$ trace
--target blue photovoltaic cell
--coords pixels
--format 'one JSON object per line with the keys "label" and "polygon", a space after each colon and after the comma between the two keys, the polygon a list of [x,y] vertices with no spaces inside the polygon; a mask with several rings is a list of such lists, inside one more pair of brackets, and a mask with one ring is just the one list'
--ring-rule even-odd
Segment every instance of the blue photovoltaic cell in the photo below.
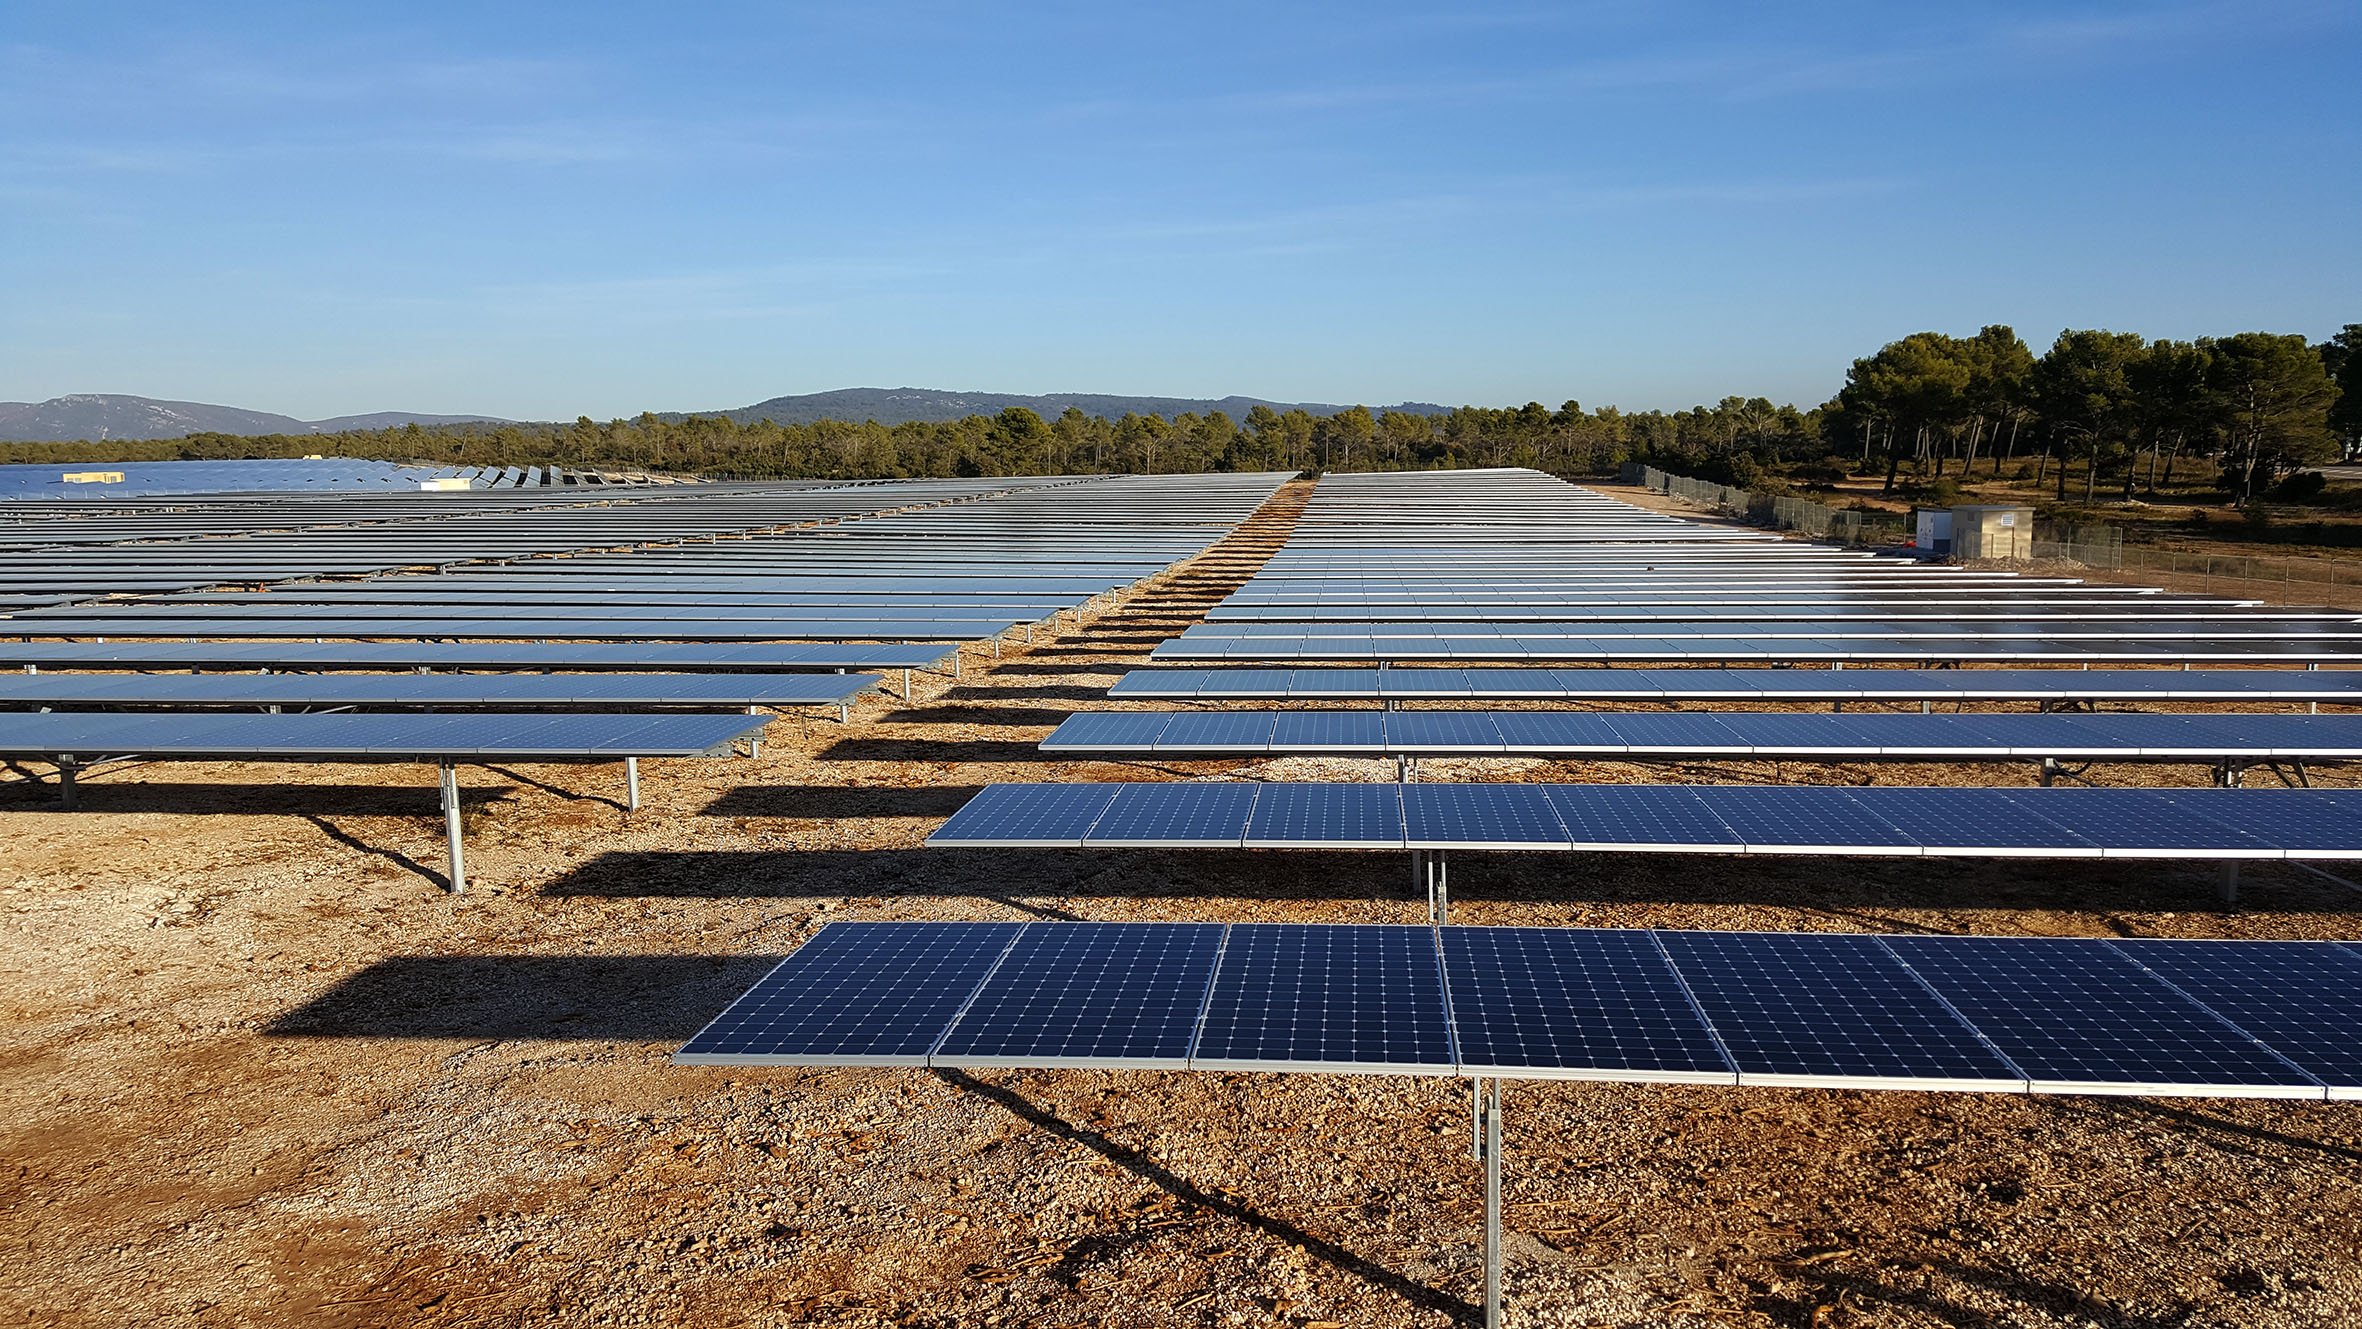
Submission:
{"label": "blue photovoltaic cell", "polygon": [[1377,711],[1292,711],[1277,713],[1269,741],[1271,752],[1343,751],[1374,752],[1384,750],[1387,716]]}
{"label": "blue photovoltaic cell", "polygon": [[2250,790],[2164,791],[2112,789],[2012,790],[2012,802],[2112,852],[2130,856],[2212,855],[2243,857],[2273,857],[2272,847],[2239,829],[2231,820],[2237,813],[2216,817],[2220,795],[2236,799]]}
{"label": "blue photovoltaic cell", "polygon": [[1084,836],[1112,802],[1120,785],[992,784],[977,793],[926,840],[930,846],[1018,847],[1079,847]]}
{"label": "blue photovoltaic cell", "polygon": [[1673,786],[1554,785],[1546,787],[1554,808],[1568,832],[1572,847],[1605,849],[1643,847],[1736,851],[1742,847],[1741,838],[1713,814],[1706,800],[1690,788]]}
{"label": "blue photovoltaic cell", "polygon": [[2172,806],[2185,809],[2262,843],[2301,857],[2362,857],[2362,827],[2355,804],[2327,791],[2297,790],[2186,790],[2156,791]]}
{"label": "blue photovoltaic cell", "polygon": [[1553,808],[1544,786],[1504,784],[1470,785],[1412,784],[1401,786],[1408,848],[1564,849],[1568,837]]}
{"label": "blue photovoltaic cell", "polygon": [[[1753,750],[1840,755],[1875,755],[1880,741],[1870,733],[1864,717],[1831,714],[1742,713],[1719,716],[1728,729]],[[1937,717],[1882,717],[1918,721]]]}
{"label": "blue photovoltaic cell", "polygon": [[1746,742],[1722,717],[1700,714],[1644,714],[1616,714],[1612,727],[1618,738],[1631,749],[1707,753],[1737,753],[1745,751]]}
{"label": "blue photovoltaic cell", "polygon": [[1226,669],[1195,671],[1203,676],[1195,696],[1206,698],[1242,698],[1257,699],[1284,695],[1291,670]]}
{"label": "blue photovoltaic cell", "polygon": [[1325,698],[1366,699],[1379,697],[1383,691],[1381,671],[1373,669],[1343,669],[1309,670],[1299,669],[1284,671],[1289,677],[1285,696],[1297,699],[1321,699]]}
{"label": "blue photovoltaic cell", "polygon": [[1555,754],[1620,753],[1625,744],[1608,717],[1594,714],[1562,712],[1503,712],[1493,717],[1507,751]]}
{"label": "blue photovoltaic cell", "polygon": [[1307,784],[1273,783],[1262,786],[1243,840],[1247,848],[1402,848],[1404,840],[1400,787],[1393,784]]}
{"label": "blue photovoltaic cell", "polygon": [[1164,712],[1088,712],[1069,715],[1039,746],[1045,751],[1092,751],[1137,752],[1151,750],[1157,737],[1173,717]]}
{"label": "blue photovoltaic cell", "polygon": [[1885,939],[1901,958],[2038,1086],[2067,1090],[2084,1088],[2168,1093],[2200,1086],[2243,1086],[2285,1092],[2314,1082],[2151,976],[2100,939],[2039,939],[1904,936]]}
{"label": "blue photovoltaic cell", "polygon": [[1905,1081],[1932,1087],[2023,1089],[2025,1081],[1958,1019],[1873,937],[1843,935],[1662,931],[1656,934],[1742,1075],[1777,1080]]}
{"label": "blue photovoltaic cell", "polygon": [[1091,847],[1238,847],[1260,785],[1250,783],[1161,783],[1120,785],[1113,801],[1085,839]]}
{"label": "blue photovoltaic cell", "polygon": [[2362,954],[2333,942],[2237,942],[2194,940],[2112,940],[2112,946],[2345,1096],[2362,1092],[2362,1046],[2357,1045],[2354,1032],[2362,1029]]}
{"label": "blue photovoltaic cell", "polygon": [[1444,927],[1440,933],[1462,1066],[1472,1073],[1498,1070],[1614,1078],[1688,1079],[1732,1083],[1733,1070],[1647,931],[1620,929]]}
{"label": "blue photovoltaic cell", "polygon": [[1197,696],[1199,688],[1223,671],[1190,668],[1166,669],[1141,669],[1129,671],[1107,691],[1110,699],[1182,699]]}
{"label": "blue photovoltaic cell", "polygon": [[1274,720],[1271,712],[1191,712],[1173,714],[1157,740],[1157,750],[1165,752],[1200,751],[1218,753],[1261,752],[1267,749]]}
{"label": "blue photovoltaic cell", "polygon": [[840,923],[828,925],[685,1044],[674,1059],[690,1063],[920,1065],[969,997],[1025,925],[1017,923]]}
{"label": "blue photovoltaic cell", "polygon": [[1084,923],[1028,927],[979,990],[931,1057],[934,1065],[1085,1063],[1184,1068],[1225,928],[1219,924]]}
{"label": "blue photovoltaic cell", "polygon": [[1425,927],[1354,925],[1236,924],[1230,928],[1192,1065],[1209,1069],[1316,1069],[1448,1073],[1456,1070],[1433,931]]}
{"label": "blue photovoltaic cell", "polygon": [[2100,855],[2100,846],[2029,811],[2012,795],[2023,791],[1982,788],[1928,788],[1899,786],[1877,788],[1874,806],[1879,814],[1904,830],[1928,852],[1949,854],[2091,857]]}
{"label": "blue photovoltaic cell", "polygon": [[1431,711],[1420,712],[1395,711],[1386,715],[1386,742],[1391,751],[1403,753],[1430,752],[1500,752],[1504,746],[1501,736],[1489,715],[1472,712]]}
{"label": "blue photovoltaic cell", "polygon": [[1914,846],[1917,841],[1835,788],[1801,786],[1767,788],[1730,786],[1714,788],[1708,797],[1711,810],[1754,852],[1811,852],[1817,850],[1879,849]]}

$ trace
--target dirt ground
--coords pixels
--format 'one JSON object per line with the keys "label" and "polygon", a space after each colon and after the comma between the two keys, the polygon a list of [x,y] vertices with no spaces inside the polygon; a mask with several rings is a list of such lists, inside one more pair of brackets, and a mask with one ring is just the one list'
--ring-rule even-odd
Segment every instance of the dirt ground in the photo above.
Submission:
{"label": "dirt ground", "polygon": [[[617,767],[500,767],[469,772],[471,893],[445,896],[432,771],[403,766],[118,766],[87,779],[82,812],[49,810],[46,788],[0,785],[0,1322],[48,1325],[1174,1325],[1395,1326],[1470,1323],[1479,1283],[1481,1176],[1469,1159],[1467,1085],[1448,1079],[1186,1074],[751,1071],[670,1067],[669,1051],[823,922],[851,918],[1418,921],[1405,855],[923,851],[923,836],[988,780],[1388,777],[1380,764],[1297,760],[1146,765],[1043,760],[1031,745],[1244,575],[1254,548],[1210,559],[1091,621],[854,713],[776,718],[761,758],[648,763],[644,809],[625,814]],[[1511,1084],[1506,1096],[1510,1322],[1529,1325],[2308,1326],[2362,1321],[2362,1105]],[[2290,866],[2249,868],[2241,909],[2218,906],[2212,867],[2161,862],[1978,863],[1527,854],[1454,858],[1455,922],[2135,936],[2354,937],[2362,896]],[[1680,766],[1427,762],[1428,778],[2032,783],[2031,768]],[[2194,767],[2105,767],[2103,783],[2203,783]]]}

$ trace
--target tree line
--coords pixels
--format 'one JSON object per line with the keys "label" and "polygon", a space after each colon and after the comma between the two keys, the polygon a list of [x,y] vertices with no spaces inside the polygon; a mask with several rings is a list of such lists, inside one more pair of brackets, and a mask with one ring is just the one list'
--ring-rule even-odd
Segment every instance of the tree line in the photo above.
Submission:
{"label": "tree line", "polygon": [[2039,357],[2009,327],[1992,325],[1969,337],[1914,332],[1853,363],[1837,397],[1810,410],[1737,395],[1683,411],[1628,411],[1569,402],[1419,414],[1356,407],[1324,416],[1257,405],[1239,420],[1222,413],[1097,417],[1072,408],[1050,420],[1022,407],[940,423],[734,421],[722,416],[532,424],[417,426],[333,434],[245,436],[210,434],[143,442],[0,444],[0,462],[68,463],[335,455],[462,465],[665,471],[749,479],[795,477],[834,479],[1231,470],[1362,470],[1526,466],[1568,476],[1601,476],[1628,460],[1744,486],[1773,469],[1809,480],[1882,469],[1890,490],[1909,466],[1915,479],[2033,462],[2036,480],[2055,479],[2062,500],[2075,473],[2087,496],[2171,486],[2176,470],[2211,462],[2234,499],[2250,500],[2296,471],[2362,445],[2362,323],[2317,346],[2296,335],[2243,333],[2184,342],[2099,330],[2067,330]]}

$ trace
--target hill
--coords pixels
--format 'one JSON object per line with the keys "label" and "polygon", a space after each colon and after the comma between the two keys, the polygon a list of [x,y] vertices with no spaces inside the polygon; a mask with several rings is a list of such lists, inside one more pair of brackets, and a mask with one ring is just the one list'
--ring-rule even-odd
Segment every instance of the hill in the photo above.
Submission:
{"label": "hill", "polygon": [[240,435],[307,434],[397,427],[411,422],[423,425],[492,420],[489,416],[387,412],[305,421],[281,414],[219,405],[114,394],[74,394],[36,403],[0,402],[0,439],[15,441],[144,440],[179,438],[196,432]]}
{"label": "hill", "polygon": [[[1243,396],[1206,399],[1081,393],[1029,395],[902,388],[853,388],[777,397],[738,409],[694,414],[724,415],[742,424],[766,419],[783,424],[807,424],[822,420],[941,423],[1022,406],[1050,420],[1072,407],[1092,416],[1116,418],[1126,414],[1173,416],[1221,411],[1238,421],[1256,404],[1281,412],[1299,408],[1313,415],[1332,415],[1349,408],[1334,404],[1277,402]],[[1379,409],[1426,415],[1446,413],[1449,408],[1429,403],[1404,403]],[[665,414],[663,419],[687,418],[682,414]]]}

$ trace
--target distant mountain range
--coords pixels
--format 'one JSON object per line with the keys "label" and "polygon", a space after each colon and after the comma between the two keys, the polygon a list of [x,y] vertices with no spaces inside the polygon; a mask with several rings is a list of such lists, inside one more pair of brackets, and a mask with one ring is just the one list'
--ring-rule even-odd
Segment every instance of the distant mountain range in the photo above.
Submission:
{"label": "distant mountain range", "polygon": [[146,440],[175,438],[195,433],[220,433],[237,435],[304,434],[391,428],[411,423],[425,425],[498,420],[488,416],[383,412],[306,421],[279,414],[232,407],[113,394],[75,394],[36,403],[0,402],[0,441]]}
{"label": "distant mountain range", "polygon": [[[663,413],[663,418],[677,420],[690,414],[726,416],[742,424],[766,419],[783,424],[802,424],[825,420],[941,423],[1018,407],[1032,410],[1045,419],[1054,419],[1070,407],[1089,415],[1116,418],[1128,413],[1171,418],[1187,412],[1202,416],[1218,410],[1240,421],[1254,405],[1262,405],[1281,413],[1298,408],[1314,415],[1331,415],[1350,408],[1344,405],[1278,402],[1242,396],[1207,399],[1077,393],[1032,395],[903,388],[853,388],[777,397],[745,407],[717,412]],[[1392,410],[1418,414],[1443,414],[1450,408],[1428,403],[1404,403],[1372,410]]]}
{"label": "distant mountain range", "polygon": [[[856,388],[778,397],[737,409],[658,413],[665,420],[721,415],[743,424],[765,419],[784,424],[806,424],[822,420],[937,423],[1023,406],[1050,420],[1072,407],[1094,416],[1208,414],[1218,410],[1239,421],[1257,404],[1282,412],[1298,408],[1315,415],[1330,415],[1349,408],[1333,404],[1277,402],[1242,396],[1208,399],[1090,394],[1023,395],[907,388]],[[393,428],[408,424],[511,423],[495,416],[382,412],[306,421],[279,414],[233,407],[114,394],[76,394],[36,403],[0,402],[0,441],[146,440],[175,438],[196,433],[299,435]],[[1450,408],[1430,403],[1407,402],[1372,410],[1441,415]]]}

